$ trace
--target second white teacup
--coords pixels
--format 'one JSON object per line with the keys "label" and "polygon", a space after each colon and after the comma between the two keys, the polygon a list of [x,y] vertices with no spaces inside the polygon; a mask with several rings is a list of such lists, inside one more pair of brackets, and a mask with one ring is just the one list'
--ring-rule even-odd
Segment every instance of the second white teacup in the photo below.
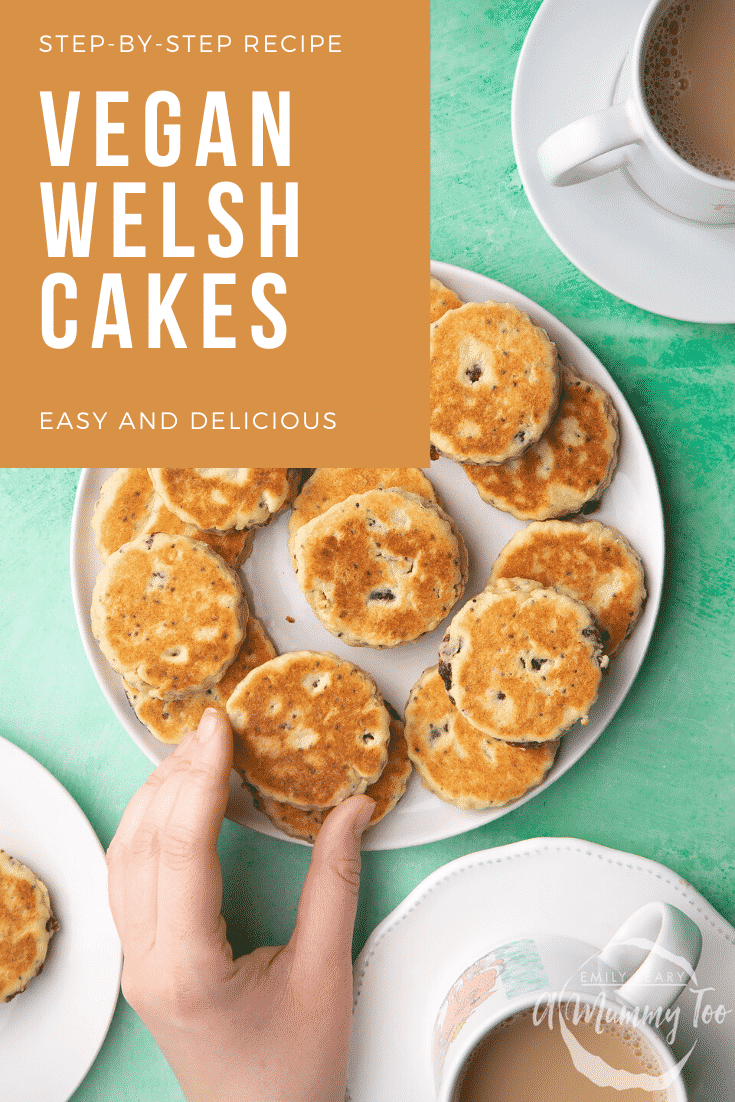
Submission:
{"label": "second white teacup", "polygon": [[[674,150],[654,123],[645,88],[645,70],[650,61],[648,51],[657,30],[679,0],[652,0],[647,9],[621,75],[614,105],[570,123],[549,136],[539,148],[538,156],[542,171],[551,185],[560,186],[581,183],[621,167],[645,194],[665,210],[691,220],[712,224],[735,224],[735,178],[727,179],[696,166]],[[711,116],[730,109],[727,105],[712,103]],[[695,5],[705,5],[708,0],[695,0]],[[735,58],[734,41],[730,47]]]}
{"label": "second white teacup", "polygon": [[[437,1102],[479,1102],[486,1097],[501,1097],[507,1102],[544,1097],[539,1089],[545,1078],[554,1080],[558,1098],[599,1099],[604,1088],[623,1092],[629,1102],[686,1102],[687,1094],[681,1074],[686,1055],[678,1063],[660,1032],[670,1020],[669,1009],[693,975],[701,949],[701,934],[696,924],[674,906],[656,901],[636,911],[601,952],[570,937],[525,937],[496,947],[463,972],[443,1000],[434,1025],[432,1053]],[[492,1094],[485,1093],[489,1083],[494,1083]]]}

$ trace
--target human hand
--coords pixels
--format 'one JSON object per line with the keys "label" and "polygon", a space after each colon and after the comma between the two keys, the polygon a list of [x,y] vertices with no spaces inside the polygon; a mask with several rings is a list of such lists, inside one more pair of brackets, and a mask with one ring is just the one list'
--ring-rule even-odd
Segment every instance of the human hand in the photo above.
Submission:
{"label": "human hand", "polygon": [[232,758],[232,736],[226,715],[208,708],[199,725],[153,773],[129,803],[107,853],[110,905],[124,951],[122,992],[153,1035],[190,1102],[343,1102],[345,1095],[352,1001],[351,947],[360,871],[360,836],[375,806],[367,796],[351,797],[328,814],[318,836],[302,892],[293,936],[286,947],[264,947],[234,961],[221,912],[222,876],[215,845],[225,811]]}

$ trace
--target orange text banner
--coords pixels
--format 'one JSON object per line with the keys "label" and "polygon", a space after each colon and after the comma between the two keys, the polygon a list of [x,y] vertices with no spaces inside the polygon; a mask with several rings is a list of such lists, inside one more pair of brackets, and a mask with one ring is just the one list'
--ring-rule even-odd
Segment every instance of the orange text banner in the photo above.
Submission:
{"label": "orange text banner", "polygon": [[428,378],[426,352],[426,279],[428,255],[428,9],[414,0],[357,6],[321,0],[311,4],[279,2],[271,6],[130,3],[124,7],[42,3],[16,7],[6,39],[6,223],[10,238],[4,259],[6,399],[2,411],[3,466],[139,465],[422,466],[428,463]]}

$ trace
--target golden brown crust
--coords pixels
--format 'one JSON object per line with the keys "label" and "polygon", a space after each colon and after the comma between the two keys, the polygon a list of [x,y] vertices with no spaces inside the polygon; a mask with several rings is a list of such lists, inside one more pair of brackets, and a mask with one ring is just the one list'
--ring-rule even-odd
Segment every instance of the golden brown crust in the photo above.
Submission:
{"label": "golden brown crust", "polygon": [[601,675],[601,644],[592,616],[582,603],[534,581],[518,578],[501,580],[469,602],[454,617],[439,649],[440,671],[451,701],[472,725],[489,736],[512,742],[532,743],[556,740],[577,720],[587,723],[587,712],[596,699]]}
{"label": "golden brown crust", "polygon": [[521,456],[496,466],[463,464],[464,471],[484,501],[521,519],[540,520],[577,513],[588,502],[599,499],[609,484],[617,461],[618,441],[618,417],[609,395],[595,383],[580,378],[569,368],[562,365],[562,392],[558,410],[550,426],[539,441],[527,449]]}
{"label": "golden brown crust", "polygon": [[297,571],[297,580],[312,608],[326,629],[351,646],[391,647],[413,640],[437,627],[463,593],[467,575],[465,546],[453,522],[437,505],[402,490],[375,490],[349,497],[298,529],[289,546]]}
{"label": "golden brown crust", "polygon": [[156,491],[170,510],[183,521],[204,530],[223,531],[263,526],[293,498],[300,476],[300,468],[148,468]]}
{"label": "golden brown crust", "polygon": [[240,647],[249,613],[239,576],[203,544],[187,537],[158,533],[130,542],[113,554],[95,583],[91,615],[93,633],[109,663],[130,685],[165,700],[182,698],[216,684],[234,659]]}
{"label": "golden brown crust", "polygon": [[91,522],[95,538],[95,542],[103,563],[124,544],[136,538],[142,531],[149,517],[155,496],[155,491],[146,468],[118,468],[104,483],[95,506]]}
{"label": "golden brown crust", "polygon": [[533,746],[512,744],[488,737],[472,726],[451,703],[437,666],[423,672],[412,690],[406,708],[406,738],[409,755],[419,775],[423,786],[443,800],[463,809],[482,809],[502,806],[520,797],[530,788],[541,783],[553,763],[559,745],[558,741],[545,742]]}
{"label": "golden brown crust", "polygon": [[438,503],[438,498],[430,481],[419,468],[321,468],[315,470],[303,484],[299,493],[294,501],[289,519],[289,533],[292,538],[298,529],[336,504],[353,495],[375,489],[399,488]]}
{"label": "golden brown crust", "polygon": [[96,544],[103,563],[124,544],[142,536],[158,532],[176,535],[187,535],[204,543],[223,558],[232,567],[237,569],[249,555],[252,548],[253,532],[232,530],[224,532],[207,532],[184,522],[167,508],[156,493],[147,468],[119,468],[103,484],[93,515],[92,523]]}
{"label": "golden brown crust", "polygon": [[631,632],[641,612],[646,595],[643,567],[640,558],[625,537],[615,529],[595,521],[582,522],[550,520],[531,524],[515,535],[501,551],[492,568],[489,584],[495,584],[499,579],[520,576],[533,579],[581,601],[589,608],[600,630],[605,654],[613,656]]}
{"label": "golden brown crust", "polygon": [[127,696],[139,719],[158,740],[168,743],[179,743],[186,734],[196,729],[206,708],[219,707],[224,710],[228,699],[241,680],[255,667],[276,656],[275,648],[259,621],[251,615],[247,623],[246,633],[237,656],[218,683],[208,689],[181,700],[162,701],[136,689],[123,680],[123,686]]}
{"label": "golden brown crust", "polygon": [[462,300],[452,291],[443,285],[439,280],[432,276],[430,279],[430,323],[437,320],[450,310],[455,309],[463,305]]}
{"label": "golden brown crust", "polygon": [[230,696],[226,707],[235,733],[234,768],[263,795],[305,809],[332,807],[351,794],[364,792],[368,785],[376,782],[386,763],[389,734],[389,716],[373,678],[352,664],[330,653],[303,651],[284,654],[252,670]]}
{"label": "golden brown crust", "polygon": [[24,990],[32,978],[40,973],[46,958],[49,940],[59,925],[53,915],[46,885],[26,866],[0,849],[0,1003],[8,1001]]}
{"label": "golden brown crust", "polygon": [[204,544],[223,558],[226,563],[234,569],[238,569],[251,553],[255,530],[249,529],[238,530],[233,528],[225,532],[202,530],[191,524],[186,524],[168,509],[166,505],[156,496],[153,502],[149,520],[141,530],[140,535],[147,535],[157,532],[186,535]]}
{"label": "golden brown crust", "polygon": [[[405,792],[412,770],[403,733],[403,722],[391,716],[390,723],[391,736],[388,746],[388,760],[378,780],[366,788],[365,794],[375,800],[376,805],[368,824],[368,829],[378,822],[394,808]],[[293,806],[260,796],[255,789],[253,793],[256,808],[266,815],[274,825],[288,835],[313,844],[325,819],[332,809],[304,811]]]}
{"label": "golden brown crust", "polygon": [[430,368],[431,443],[440,454],[461,462],[501,463],[522,453],[546,431],[556,410],[560,388],[559,369],[555,347],[542,330],[531,322],[527,315],[507,303],[469,303],[448,312],[430,326],[431,359]]}

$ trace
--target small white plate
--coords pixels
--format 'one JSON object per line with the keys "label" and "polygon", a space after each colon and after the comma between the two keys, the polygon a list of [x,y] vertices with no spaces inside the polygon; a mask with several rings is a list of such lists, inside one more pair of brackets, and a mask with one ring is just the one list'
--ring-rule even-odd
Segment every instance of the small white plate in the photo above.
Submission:
{"label": "small white plate", "polygon": [[[499,817],[539,793],[570,768],[597,739],[622,702],[635,677],[647,649],[659,605],[663,575],[664,540],[661,504],[650,456],[634,416],[612,378],[586,346],[573,333],[536,304],[497,281],[436,261],[431,271],[465,300],[499,299],[516,305],[544,327],[563,355],[585,375],[609,391],[620,417],[621,441],[617,470],[594,518],[622,530],[642,557],[649,596],[641,620],[605,675],[587,727],[575,726],[564,738],[557,759],[544,784],[508,806],[488,811],[461,811],[422,788],[415,774],[397,808],[364,836],[365,849],[390,849],[431,842],[465,832]],[[264,626],[279,653],[303,649],[330,651],[350,660],[373,676],[386,699],[402,712],[411,689],[424,669],[436,664],[445,625],[412,644],[381,651],[346,646],[320,626],[298,586],[287,551],[287,515],[256,533],[253,552],[242,570],[250,606]],[[91,632],[89,613],[94,582],[101,566],[90,525],[92,511],[109,469],[85,469],[79,484],[72,527],[71,564],[75,611],[86,652],[99,684],[126,731],[154,763],[162,761],[172,748],[156,740],[138,720],[130,707],[118,677],[104,659]],[[485,588],[495,556],[524,523],[483,503],[459,465],[444,459],[433,463],[428,475],[466,540],[471,571],[464,601]],[[274,837],[285,837],[262,815],[254,810],[249,795],[233,777],[227,817]]]}
{"label": "small white plate", "polygon": [[5,1102],[67,1102],[92,1065],[106,1035],[118,997],[122,964],[121,948],[108,905],[106,865],[103,848],[81,809],[58,781],[33,758],[4,738],[0,738],[0,847],[33,870],[47,886],[60,929],[52,936],[43,972],[9,1003],[0,1005],[0,1098]]}
{"label": "small white plate", "polygon": [[564,187],[552,187],[542,175],[537,156],[538,147],[551,133],[576,119],[612,104],[616,82],[649,0],[545,0],[532,22],[518,60],[512,98],[512,131],[516,161],[525,192],[544,229],[569,260],[590,279],[625,301],[658,314],[689,322],[735,323],[735,226],[703,226],[667,213],[647,199],[619,170],[585,183]]}
{"label": "small white plate", "polygon": [[[441,867],[418,885],[372,933],[355,963],[353,1022],[348,1098],[352,1102],[424,1102],[434,1097],[430,1055],[432,1026],[445,994],[463,971],[495,946],[526,936],[565,935],[600,949],[625,919],[644,904],[658,899],[676,905],[702,929],[703,948],[695,979],[675,1004],[681,1010],[672,1047],[679,1058],[697,1041],[684,1072],[691,1102],[726,1102],[735,1096],[735,931],[697,892],[668,868],[646,859],[575,839],[539,838],[470,854]],[[715,1021],[714,1014],[722,1005],[725,1021]]]}

